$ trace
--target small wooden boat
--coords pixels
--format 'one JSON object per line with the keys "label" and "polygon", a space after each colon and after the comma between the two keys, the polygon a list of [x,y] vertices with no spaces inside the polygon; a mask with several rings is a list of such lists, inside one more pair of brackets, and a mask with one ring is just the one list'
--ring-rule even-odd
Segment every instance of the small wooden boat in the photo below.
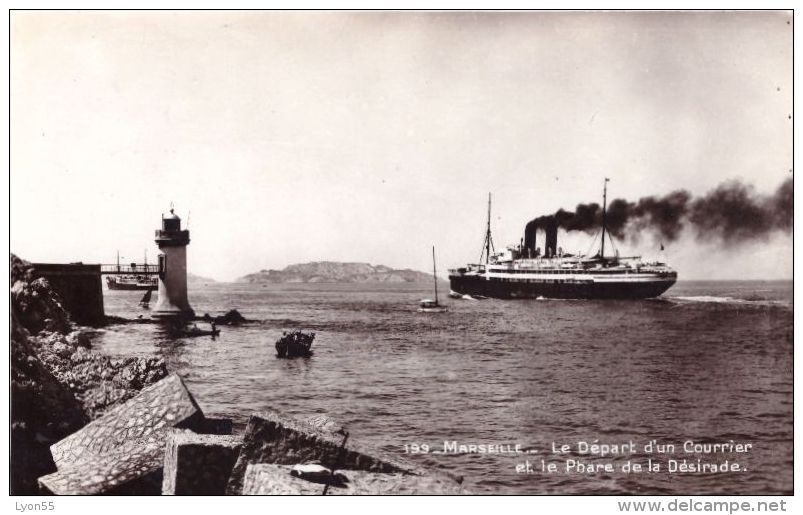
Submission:
{"label": "small wooden boat", "polygon": [[275,344],[278,358],[309,357],[314,353],[311,349],[316,333],[304,333],[300,331],[289,332],[283,332],[282,336]]}
{"label": "small wooden boat", "polygon": [[213,325],[211,329],[202,329],[193,324],[193,327],[185,328],[180,327],[172,329],[170,332],[173,337],[193,337],[210,336],[214,338],[220,334],[220,330]]}
{"label": "small wooden boat", "polygon": [[447,307],[439,304],[438,299],[437,282],[437,278],[435,260],[435,250],[433,245],[432,253],[433,257],[433,274],[435,290],[435,299],[422,299],[419,303],[418,312],[429,313],[440,313],[448,311]]}

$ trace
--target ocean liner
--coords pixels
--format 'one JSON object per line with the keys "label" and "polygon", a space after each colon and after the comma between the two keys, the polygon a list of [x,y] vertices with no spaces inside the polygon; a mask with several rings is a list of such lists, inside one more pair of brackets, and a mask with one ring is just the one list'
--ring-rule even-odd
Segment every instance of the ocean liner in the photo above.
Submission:
{"label": "ocean liner", "polygon": [[614,245],[606,226],[607,194],[607,177],[604,184],[600,248],[596,254],[590,256],[566,254],[557,246],[558,226],[556,222],[545,226],[545,246],[543,254],[536,246],[535,227],[528,226],[521,245],[509,247],[503,252],[496,253],[493,248],[490,223],[491,202],[489,194],[488,213],[488,222],[483,250],[478,264],[470,264],[465,267],[449,270],[450,287],[454,296],[465,295],[505,298],[620,299],[636,299],[658,297],[677,281],[677,272],[661,261],[644,262],[640,256],[620,257],[617,252],[612,256],[605,256],[605,234]]}

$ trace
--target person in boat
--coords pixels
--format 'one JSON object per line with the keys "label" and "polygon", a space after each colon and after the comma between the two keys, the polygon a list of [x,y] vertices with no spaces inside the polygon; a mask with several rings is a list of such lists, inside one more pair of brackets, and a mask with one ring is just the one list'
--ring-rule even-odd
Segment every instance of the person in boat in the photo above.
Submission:
{"label": "person in boat", "polygon": [[213,333],[215,332],[216,328],[216,323],[213,319],[211,322],[211,329]]}

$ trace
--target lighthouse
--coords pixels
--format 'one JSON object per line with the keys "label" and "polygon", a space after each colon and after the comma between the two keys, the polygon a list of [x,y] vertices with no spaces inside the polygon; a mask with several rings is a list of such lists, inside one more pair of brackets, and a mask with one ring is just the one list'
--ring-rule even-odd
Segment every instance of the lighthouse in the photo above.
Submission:
{"label": "lighthouse", "polygon": [[161,252],[158,258],[159,279],[158,284],[158,300],[152,315],[157,318],[190,318],[194,316],[194,312],[189,304],[187,294],[187,281],[186,248],[190,241],[188,230],[181,230],[181,220],[174,212],[172,206],[169,215],[162,217],[162,228],[155,231],[155,241]]}

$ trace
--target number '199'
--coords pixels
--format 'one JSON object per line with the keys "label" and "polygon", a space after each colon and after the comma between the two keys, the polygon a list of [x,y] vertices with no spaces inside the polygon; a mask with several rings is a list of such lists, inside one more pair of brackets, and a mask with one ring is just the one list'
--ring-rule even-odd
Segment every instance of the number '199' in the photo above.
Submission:
{"label": "number '199'", "polygon": [[430,446],[426,444],[418,444],[412,443],[414,444],[404,444],[405,453],[412,454],[425,454],[430,452]]}

